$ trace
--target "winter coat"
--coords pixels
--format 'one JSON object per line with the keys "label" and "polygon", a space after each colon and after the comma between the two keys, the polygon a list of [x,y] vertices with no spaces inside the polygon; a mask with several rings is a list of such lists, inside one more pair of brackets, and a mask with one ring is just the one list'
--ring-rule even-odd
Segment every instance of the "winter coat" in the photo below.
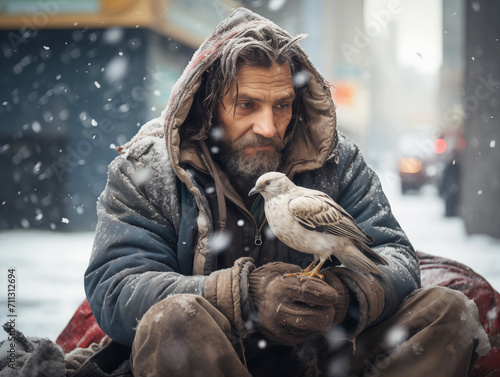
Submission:
{"label": "winter coat", "polygon": [[[213,173],[213,165],[206,162],[210,158],[201,151],[183,146],[179,130],[183,126],[194,96],[200,84],[202,74],[220,54],[221,49],[230,38],[242,38],[246,30],[264,25],[286,33],[273,23],[241,7],[218,26],[197,51],[173,89],[167,107],[158,118],[146,123],[132,140],[120,149],[121,153],[109,166],[108,182],[98,201],[98,222],[91,260],[85,275],[86,295],[99,325],[113,340],[131,346],[138,322],[152,305],[170,295],[180,293],[204,294],[206,278],[216,267],[216,254],[208,241],[214,233],[213,207],[197,177],[200,171],[210,177]],[[384,276],[361,281],[346,278],[345,282],[359,296],[359,289],[384,291],[385,303],[371,319],[360,320],[358,332],[370,323],[378,322],[392,314],[405,296],[420,285],[420,275],[417,258],[411,244],[395,219],[375,173],[368,168],[356,146],[336,130],[335,108],[328,85],[303,52],[301,63],[309,73],[308,89],[303,94],[305,124],[300,124],[284,152],[284,162],[280,169],[299,185],[323,191],[331,196],[355,218],[360,227],[376,240],[371,246],[389,262],[389,266],[383,268]],[[296,253],[298,260],[288,261],[305,266],[311,261],[309,254]],[[360,311],[373,300],[374,294],[366,293],[360,303]],[[218,210],[219,217],[226,216]]]}

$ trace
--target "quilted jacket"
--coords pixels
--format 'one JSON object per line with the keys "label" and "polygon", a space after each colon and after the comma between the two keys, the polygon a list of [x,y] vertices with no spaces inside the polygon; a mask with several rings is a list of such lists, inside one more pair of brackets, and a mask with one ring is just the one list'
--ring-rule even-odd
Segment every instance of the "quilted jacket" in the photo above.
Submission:
{"label": "quilted jacket", "polygon": [[[179,130],[183,126],[194,96],[200,84],[202,74],[214,61],[227,41],[234,38],[244,38],[245,31],[253,27],[271,27],[286,33],[273,23],[241,7],[222,22],[199,48],[172,90],[168,104],[160,116],[145,124],[131,141],[119,149],[121,153],[109,166],[107,186],[97,202],[98,222],[92,255],[85,277],[86,295],[99,325],[114,341],[131,346],[138,322],[153,304],[170,295],[180,293],[203,294],[206,277],[217,268],[216,254],[209,241],[215,229],[212,207],[203,186],[197,178],[201,172],[209,177],[212,173],[199,150],[183,146]],[[355,218],[360,227],[376,241],[370,246],[389,262],[389,266],[383,266],[383,275],[373,281],[383,289],[386,303],[376,322],[385,318],[393,312],[408,293],[420,286],[420,272],[415,252],[406,236],[393,216],[376,174],[368,167],[355,144],[336,130],[335,107],[328,84],[303,52],[300,57],[302,65],[309,74],[308,86],[303,95],[305,121],[297,127],[284,153],[284,161],[280,167],[296,184],[325,192],[332,197]],[[296,252],[289,262],[307,266],[311,256]],[[256,233],[262,232],[262,227],[253,227]],[[245,250],[241,250],[241,257],[245,256]]]}

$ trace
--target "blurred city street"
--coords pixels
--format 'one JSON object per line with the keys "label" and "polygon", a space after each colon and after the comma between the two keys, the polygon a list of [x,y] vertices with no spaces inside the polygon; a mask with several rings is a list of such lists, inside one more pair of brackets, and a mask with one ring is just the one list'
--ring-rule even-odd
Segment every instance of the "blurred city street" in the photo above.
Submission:
{"label": "blurred city street", "polygon": [[[89,260],[93,239],[93,232],[69,233],[19,230],[0,232],[0,239],[2,262],[1,281],[6,281],[6,268],[15,268],[17,276],[16,308],[18,315],[17,325],[26,335],[47,337],[54,340],[63,329],[85,296],[83,286],[83,275]],[[413,243],[416,249],[432,254],[450,258],[465,264],[487,279],[496,290],[500,291],[500,240],[480,235],[466,236],[461,218],[444,218],[444,204],[437,195],[434,187],[428,185],[418,192],[401,196],[397,176],[390,172],[379,172],[385,191],[391,202],[393,211]],[[5,308],[6,292],[0,294],[0,307]],[[6,312],[1,312],[2,321],[6,320]]]}

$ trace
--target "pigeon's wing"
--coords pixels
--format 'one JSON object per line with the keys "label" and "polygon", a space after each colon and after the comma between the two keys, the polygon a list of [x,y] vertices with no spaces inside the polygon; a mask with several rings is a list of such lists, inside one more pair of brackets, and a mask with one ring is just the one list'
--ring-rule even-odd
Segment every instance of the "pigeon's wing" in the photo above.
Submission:
{"label": "pigeon's wing", "polygon": [[370,243],[374,240],[365,233],[356,223],[353,217],[350,215],[339,205],[328,196],[322,193],[320,194],[308,194],[292,198],[289,202],[289,209],[294,218],[305,228],[312,231],[323,232],[329,233],[341,237],[345,237],[365,243]]}

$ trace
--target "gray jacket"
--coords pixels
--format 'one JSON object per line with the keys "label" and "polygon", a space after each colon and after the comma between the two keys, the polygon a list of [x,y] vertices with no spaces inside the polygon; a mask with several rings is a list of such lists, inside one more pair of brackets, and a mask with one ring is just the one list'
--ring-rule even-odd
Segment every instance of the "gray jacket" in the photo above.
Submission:
{"label": "gray jacket", "polygon": [[[121,153],[109,166],[108,183],[98,202],[98,222],[91,260],[85,275],[86,294],[99,326],[114,340],[126,345],[132,344],[138,322],[151,306],[167,296],[178,293],[204,294],[207,277],[217,268],[215,252],[208,241],[214,233],[213,207],[195,172],[210,176],[217,174],[201,150],[184,147],[179,133],[200,83],[202,74],[220,54],[220,50],[227,38],[242,38],[247,28],[264,26],[280,29],[275,24],[245,9],[238,9],[218,26],[197,51],[173,89],[167,106],[160,117],[145,124],[131,141],[119,149]],[[420,272],[415,251],[392,214],[377,177],[366,165],[357,147],[336,130],[335,109],[328,84],[314,67],[304,51],[300,62],[310,74],[309,86],[303,95],[305,123],[298,126],[284,153],[284,162],[280,168],[297,184],[323,191],[331,196],[354,217],[362,229],[376,240],[371,246],[389,262],[382,277],[345,277],[344,281],[358,298],[361,315],[356,333],[392,314],[405,296],[420,285]],[[288,262],[307,265],[307,254],[290,252]],[[227,181],[217,194],[238,202]],[[376,301],[381,299],[385,302],[381,307]],[[227,216],[223,210],[218,216]],[[263,230],[256,226],[256,233]],[[242,249],[240,256],[246,256]]]}

